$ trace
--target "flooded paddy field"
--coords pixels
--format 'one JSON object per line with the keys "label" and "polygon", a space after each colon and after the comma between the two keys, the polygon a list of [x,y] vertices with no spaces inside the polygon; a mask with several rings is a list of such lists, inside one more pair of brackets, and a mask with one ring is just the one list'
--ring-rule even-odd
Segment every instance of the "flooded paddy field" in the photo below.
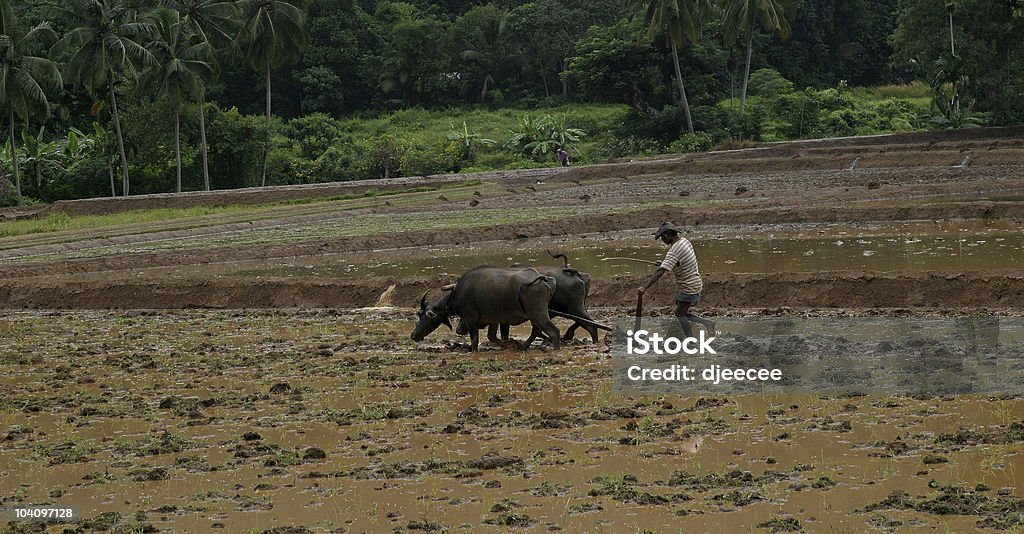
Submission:
{"label": "flooded paddy field", "polygon": [[[703,272],[765,273],[770,272],[811,272],[829,270],[904,271],[1008,269],[1024,265],[1024,226],[1016,222],[967,220],[948,222],[896,222],[882,226],[869,223],[858,225],[767,225],[756,228],[705,227],[686,233],[701,261]],[[547,252],[568,252],[573,266],[594,276],[649,273],[653,267],[643,263],[663,259],[664,246],[649,239],[649,232],[628,231],[580,236],[573,238],[533,239],[510,246],[504,242],[479,243],[469,247],[429,247],[372,251],[360,254],[339,254],[261,262],[258,270],[252,263],[224,265],[220,273],[243,277],[324,277],[456,275],[478,265],[542,265],[559,263]]]}
{"label": "flooded paddy field", "polygon": [[619,532],[920,531],[961,532],[978,528],[1019,529],[1024,505],[1024,402],[1016,396],[830,397],[768,394],[731,396],[625,395],[611,387],[608,345],[578,342],[558,352],[535,349],[525,353],[489,346],[473,356],[458,349],[458,337],[445,333],[418,345],[408,340],[412,312],[323,310],[246,312],[10,312],[0,317],[0,329],[8,341],[0,350],[0,467],[0,500],[6,505],[75,503],[88,528],[156,529],[179,532],[260,532],[284,525],[325,532],[402,530],[477,531],[513,526],[515,531]]}
{"label": "flooded paddy field", "polygon": [[[558,265],[547,251],[567,253],[572,266],[592,275],[588,307],[598,321],[631,323],[637,288],[664,254],[650,234],[663,219],[677,223],[694,244],[706,286],[696,311],[719,320],[725,346],[748,349],[752,338],[743,321],[817,318],[823,325],[817,334],[797,329],[783,339],[811,370],[839,350],[855,383],[891,367],[912,378],[928,377],[933,363],[960,356],[958,349],[879,339],[883,333],[845,320],[1005,321],[1006,331],[972,327],[975,336],[1019,346],[1024,339],[1024,173],[1021,135],[980,130],[803,143],[580,167],[316,186],[83,201],[0,214],[19,217],[119,213],[138,207],[242,206],[227,212],[157,222],[49,230],[0,238],[0,508],[35,505],[72,506],[81,521],[66,526],[0,521],[0,533],[49,532],[611,532],[1024,532],[1024,383],[1014,382],[1024,363],[983,359],[950,373],[963,382],[989,375],[1003,387],[995,393],[857,393],[629,391],[614,380],[614,336],[521,352],[483,342],[481,353],[468,353],[468,339],[443,327],[419,344],[409,339],[422,294],[434,297],[462,271],[481,264]],[[645,321],[671,314],[675,288],[667,277],[644,296]],[[890,362],[908,346],[919,354]]]}

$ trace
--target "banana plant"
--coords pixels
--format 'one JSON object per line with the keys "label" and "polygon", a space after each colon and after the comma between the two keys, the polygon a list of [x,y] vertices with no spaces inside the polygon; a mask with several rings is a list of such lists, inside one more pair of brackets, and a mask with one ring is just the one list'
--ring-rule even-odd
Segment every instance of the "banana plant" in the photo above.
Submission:
{"label": "banana plant", "polygon": [[35,177],[36,188],[41,187],[43,174],[49,175],[66,172],[62,148],[56,141],[44,141],[45,127],[40,127],[38,134],[34,136],[22,131],[22,145],[23,153],[19,158],[26,175]]}
{"label": "banana plant", "polygon": [[492,146],[496,143],[493,139],[485,138],[480,134],[469,130],[467,122],[463,121],[462,128],[457,128],[450,123],[450,131],[447,137],[449,141],[459,146],[462,154],[463,159],[468,161],[473,159],[477,147],[487,147]]}

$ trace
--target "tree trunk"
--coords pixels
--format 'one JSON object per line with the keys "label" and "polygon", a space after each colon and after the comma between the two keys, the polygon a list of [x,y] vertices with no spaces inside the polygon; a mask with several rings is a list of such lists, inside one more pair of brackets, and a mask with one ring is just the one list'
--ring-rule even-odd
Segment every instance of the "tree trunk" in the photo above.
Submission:
{"label": "tree trunk", "polygon": [[182,175],[181,160],[180,137],[180,111],[175,110],[175,142],[176,164],[176,193],[182,193]]}
{"label": "tree trunk", "polygon": [[550,97],[550,92],[548,83],[547,78],[545,72],[544,63],[542,59],[539,62],[541,76],[545,91],[545,97]]}
{"label": "tree trunk", "polygon": [[205,190],[210,192],[210,181],[208,163],[208,150],[205,126],[205,112],[204,108],[205,98],[203,94],[200,98],[199,107],[200,128],[201,138],[201,149],[203,170]]}
{"label": "tree trunk", "polygon": [[750,71],[752,51],[752,44],[753,30],[751,29],[748,33],[747,50],[743,82],[741,91],[740,106],[740,115],[743,116],[745,111],[745,103],[747,92]]}
{"label": "tree trunk", "polygon": [[567,69],[568,65],[568,58],[563,58],[561,65],[560,76],[562,83],[562,93],[563,97],[567,97],[569,93],[569,83],[567,77],[563,75]]}
{"label": "tree trunk", "polygon": [[116,195],[115,178],[113,169],[113,165],[110,156],[107,156],[108,169],[109,177],[110,177],[112,198],[117,196]]}
{"label": "tree trunk", "polygon": [[129,178],[128,164],[124,147],[122,132],[120,123],[115,91],[113,82],[111,82],[110,89],[111,93],[112,109],[120,156],[122,166],[123,182],[123,196],[128,196],[130,183]]}
{"label": "tree trunk", "polygon": [[688,131],[691,135],[694,131],[692,120],[680,67],[678,52],[675,42],[671,41],[671,46],[675,70],[677,80],[681,96],[687,123]]}
{"label": "tree trunk", "polygon": [[17,202],[18,206],[22,206],[23,202],[20,178],[19,164],[17,156],[15,133],[15,115],[14,115],[13,106],[10,111],[10,139],[12,162],[13,172],[15,179]]}
{"label": "tree trunk", "polygon": [[262,169],[261,186],[266,186],[266,183],[271,135],[270,137],[271,119],[271,68],[269,62],[266,68],[266,122],[265,145],[265,151]]}
{"label": "tree trunk", "polygon": [[954,36],[953,27],[953,23],[952,10],[950,10],[948,15],[949,19],[949,31],[950,35],[951,55],[955,56]]}

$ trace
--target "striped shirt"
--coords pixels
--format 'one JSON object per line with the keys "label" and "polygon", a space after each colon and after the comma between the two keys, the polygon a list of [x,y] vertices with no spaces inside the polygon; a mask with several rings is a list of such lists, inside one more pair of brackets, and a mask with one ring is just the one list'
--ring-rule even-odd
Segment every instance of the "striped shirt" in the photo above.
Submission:
{"label": "striped shirt", "polygon": [[703,288],[703,283],[698,268],[697,260],[692,245],[686,238],[680,237],[670,248],[660,267],[672,271],[679,291],[689,294],[700,294]]}

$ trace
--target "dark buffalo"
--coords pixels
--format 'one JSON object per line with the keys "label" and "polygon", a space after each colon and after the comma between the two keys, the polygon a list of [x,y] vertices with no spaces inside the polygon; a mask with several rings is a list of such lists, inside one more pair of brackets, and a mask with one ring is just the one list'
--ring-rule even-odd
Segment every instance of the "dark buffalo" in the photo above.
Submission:
{"label": "dark buffalo", "polygon": [[548,313],[548,307],[556,288],[556,279],[529,268],[477,267],[462,275],[456,283],[453,289],[428,306],[425,293],[421,299],[417,324],[411,336],[414,341],[421,341],[443,323],[451,328],[450,317],[458,317],[471,336],[471,351],[478,351],[479,330],[485,326],[516,325],[529,321],[534,327],[523,348],[528,347],[536,337],[542,333],[551,340],[555,348],[560,348],[558,328],[553,324]]}
{"label": "dark buffalo", "polygon": [[[536,269],[540,274],[554,278],[556,282],[556,289],[548,306],[551,311],[560,312],[593,321],[586,308],[586,299],[589,293],[591,278],[588,274],[579,271],[568,266],[568,257],[563,254],[554,254],[548,253],[554,258],[559,258],[563,260],[563,266],[539,267],[532,268],[521,266],[515,266],[511,268],[528,269]],[[574,321],[573,325],[568,328],[562,339],[567,341],[573,339],[576,329],[581,327],[590,334],[594,343],[599,342],[598,328],[592,324],[587,324]],[[489,325],[487,337],[492,343],[501,343],[497,335],[498,325]],[[501,324],[501,339],[507,341],[509,337],[509,325]],[[464,323],[460,322],[457,331],[458,335],[469,333],[468,329]]]}

